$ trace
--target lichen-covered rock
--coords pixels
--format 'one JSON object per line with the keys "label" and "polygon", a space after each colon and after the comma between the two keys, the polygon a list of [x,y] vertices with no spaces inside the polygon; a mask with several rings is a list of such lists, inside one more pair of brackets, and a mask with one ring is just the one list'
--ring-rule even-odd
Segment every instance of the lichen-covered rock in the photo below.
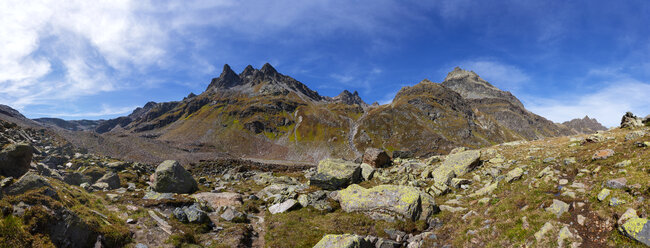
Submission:
{"label": "lichen-covered rock", "polygon": [[365,181],[371,180],[376,170],[371,166],[367,164],[363,163],[360,167],[361,167],[361,172],[362,176]]}
{"label": "lichen-covered rock", "polygon": [[29,169],[33,154],[33,150],[32,146],[26,143],[18,143],[16,144],[11,144],[6,147],[0,151],[0,175],[9,177],[10,176],[16,178],[20,177],[26,173]]}
{"label": "lichen-covered rock", "polygon": [[601,201],[605,200],[609,195],[611,191],[609,189],[603,188],[599,193],[597,197],[598,200]]}
{"label": "lichen-covered rock", "polygon": [[510,183],[511,182],[518,180],[521,178],[524,172],[523,169],[519,168],[516,168],[507,173],[504,179],[505,181]]}
{"label": "lichen-covered rock", "polygon": [[364,238],[360,236],[351,234],[344,234],[340,235],[325,235],[313,248],[360,248],[371,247],[370,243],[364,240]]}
{"label": "lichen-covered rock", "polygon": [[310,184],[327,190],[336,190],[361,181],[361,169],[360,165],[353,162],[336,159],[326,159],[320,161],[317,169],[317,173],[310,178]]}
{"label": "lichen-covered rock", "polygon": [[118,175],[116,173],[112,172],[108,172],[108,173],[99,179],[98,179],[96,183],[105,183],[108,185],[108,189],[116,189],[120,187],[120,179]]}
{"label": "lichen-covered rock", "polygon": [[592,157],[593,160],[599,160],[606,159],[614,155],[615,152],[611,149],[603,149],[605,150],[600,150],[595,153]]}
{"label": "lichen-covered rock", "polygon": [[641,118],[637,117],[632,113],[630,112],[626,112],[624,116],[622,118],[620,127],[623,128],[631,128],[644,126]]}
{"label": "lichen-covered rock", "polygon": [[163,162],[156,168],[152,189],[157,192],[168,193],[192,193],[198,190],[198,184],[189,172],[182,167],[178,162],[172,160],[168,160]]}
{"label": "lichen-covered rock", "polygon": [[635,240],[648,246],[650,246],[650,222],[645,218],[640,218],[630,218],[620,227],[620,231],[627,236]]}
{"label": "lichen-covered rock", "polygon": [[362,212],[368,214],[371,218],[378,219],[393,220],[397,219],[401,220],[405,220],[409,219],[414,221],[427,218],[430,216],[424,216],[438,211],[434,201],[432,197],[425,197],[426,194],[414,187],[409,186],[387,185],[381,185],[366,189],[358,185],[354,184],[339,192],[337,197],[340,203],[342,209],[346,212]]}
{"label": "lichen-covered rock", "polygon": [[550,212],[555,214],[558,219],[561,215],[569,210],[569,204],[559,200],[553,199],[553,203],[548,207],[547,206],[546,211]]}
{"label": "lichen-covered rock", "polygon": [[[11,195],[15,195],[22,194],[30,190],[36,189],[44,187],[52,188],[51,184],[47,181],[47,179],[39,175],[34,172],[28,172],[21,177],[15,182],[8,187],[5,191],[6,194]],[[57,192],[51,191],[55,194]]]}
{"label": "lichen-covered rock", "polygon": [[380,168],[384,167],[389,166],[391,162],[390,158],[386,152],[380,149],[374,148],[367,148],[363,156],[363,163],[369,164],[370,165],[376,168]]}
{"label": "lichen-covered rock", "polygon": [[435,182],[439,184],[444,184],[449,185],[452,178],[463,175],[468,172],[472,170],[479,165],[480,161],[480,154],[481,154],[479,150],[470,150],[448,155],[439,167],[435,169],[432,173]]}

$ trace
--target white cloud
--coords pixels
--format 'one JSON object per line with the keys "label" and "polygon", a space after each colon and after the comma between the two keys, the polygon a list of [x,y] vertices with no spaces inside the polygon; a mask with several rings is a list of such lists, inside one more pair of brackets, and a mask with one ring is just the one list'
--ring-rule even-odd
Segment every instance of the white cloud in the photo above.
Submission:
{"label": "white cloud", "polygon": [[587,115],[597,120],[606,126],[611,127],[619,125],[621,116],[627,111],[631,111],[637,115],[644,116],[650,113],[650,98],[647,97],[650,90],[650,83],[646,83],[630,78],[618,80],[604,83],[605,86],[594,92],[577,97],[573,99],[541,98],[528,98],[528,109],[555,122],[562,122]]}
{"label": "white cloud", "polygon": [[507,91],[516,91],[521,88],[522,84],[529,82],[530,78],[525,72],[514,66],[490,59],[478,59],[474,60],[468,60],[457,63],[462,69],[474,71],[482,78],[498,88]]}
{"label": "white cloud", "polygon": [[117,108],[104,104],[101,106],[101,110],[97,111],[86,112],[64,113],[38,113],[41,115],[51,117],[67,118],[72,117],[70,118],[87,117],[98,117],[109,116],[120,115],[130,113],[138,106],[119,107]]}

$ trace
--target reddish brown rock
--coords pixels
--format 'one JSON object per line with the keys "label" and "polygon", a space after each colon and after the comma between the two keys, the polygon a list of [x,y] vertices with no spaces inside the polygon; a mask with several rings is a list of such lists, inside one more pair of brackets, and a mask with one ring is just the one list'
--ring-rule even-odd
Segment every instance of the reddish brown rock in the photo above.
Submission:
{"label": "reddish brown rock", "polygon": [[197,193],[190,196],[199,201],[205,201],[212,209],[216,209],[223,206],[238,206],[242,205],[242,195],[237,193],[228,192],[216,193],[206,192]]}
{"label": "reddish brown rock", "polygon": [[614,155],[614,151],[611,149],[603,149],[605,150],[600,150],[595,153],[592,157],[593,160],[606,159]]}
{"label": "reddish brown rock", "polygon": [[366,163],[376,168],[386,167],[390,165],[391,161],[391,160],[387,153],[384,151],[380,149],[374,148],[367,148],[363,156],[363,163]]}

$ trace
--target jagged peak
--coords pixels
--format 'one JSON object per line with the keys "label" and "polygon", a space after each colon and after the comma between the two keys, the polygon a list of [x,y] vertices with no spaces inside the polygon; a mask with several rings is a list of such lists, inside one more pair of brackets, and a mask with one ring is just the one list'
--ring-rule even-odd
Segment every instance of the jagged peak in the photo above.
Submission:
{"label": "jagged peak", "polygon": [[367,106],[367,103],[364,102],[359,95],[359,93],[355,90],[352,94],[351,92],[347,90],[343,90],[339,95],[333,98],[334,101],[341,102],[346,104],[351,105],[357,104],[363,107]]}
{"label": "jagged peak", "polygon": [[247,65],[240,75],[240,77],[245,77],[253,74],[256,70],[252,65]]}
{"label": "jagged peak", "polygon": [[464,82],[471,83],[469,82],[474,83],[481,84],[489,88],[498,89],[492,85],[488,82],[481,78],[478,74],[473,71],[468,71],[463,69],[459,67],[455,67],[451,72],[450,71],[444,81],[458,80],[469,79]]}
{"label": "jagged peak", "polygon": [[220,74],[220,78],[223,79],[230,79],[239,78],[238,76],[231,68],[228,64],[224,64],[222,73]]}
{"label": "jagged peak", "polygon": [[265,63],[261,69],[260,71],[266,75],[273,75],[278,74],[278,73],[275,68],[268,63]]}

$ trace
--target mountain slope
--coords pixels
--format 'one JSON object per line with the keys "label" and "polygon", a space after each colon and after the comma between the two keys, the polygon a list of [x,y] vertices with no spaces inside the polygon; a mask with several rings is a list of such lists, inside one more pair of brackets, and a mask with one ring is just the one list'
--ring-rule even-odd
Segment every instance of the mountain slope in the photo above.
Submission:
{"label": "mountain slope", "polygon": [[607,130],[607,128],[601,124],[594,118],[593,119],[588,117],[589,116],[585,116],[585,117],[581,119],[579,118],[564,122],[561,124],[571,129],[577,133],[581,133],[586,134],[594,133],[598,131],[602,131]]}
{"label": "mountain slope", "polygon": [[[425,80],[415,86],[402,88],[390,105],[369,105],[362,100],[357,92],[344,91],[336,97],[322,96],[295,79],[279,73],[268,63],[258,70],[249,65],[238,75],[226,64],[219,77],[212,79],[205,91],[198,95],[192,94],[180,101],[160,103],[149,102],[129,115],[101,122],[94,130],[103,137],[110,137],[113,143],[134,139],[127,142],[142,143],[154,142],[148,147],[156,147],[165,143],[174,151],[186,151],[189,161],[193,156],[204,158],[208,154],[215,153],[241,157],[307,161],[315,161],[332,156],[355,159],[368,147],[379,147],[391,151],[410,151],[416,156],[446,153],[458,146],[479,147],[505,142],[524,139],[528,140],[573,133],[569,128],[551,122],[526,110],[516,97],[491,85],[474,73],[457,68],[440,84]],[[86,135],[84,143],[93,143],[94,152],[102,153],[101,142],[89,142],[93,138]],[[149,159],[157,151],[143,151]],[[111,155],[115,155],[116,151],[124,148],[112,149]],[[136,155],[127,159],[138,160]]]}

